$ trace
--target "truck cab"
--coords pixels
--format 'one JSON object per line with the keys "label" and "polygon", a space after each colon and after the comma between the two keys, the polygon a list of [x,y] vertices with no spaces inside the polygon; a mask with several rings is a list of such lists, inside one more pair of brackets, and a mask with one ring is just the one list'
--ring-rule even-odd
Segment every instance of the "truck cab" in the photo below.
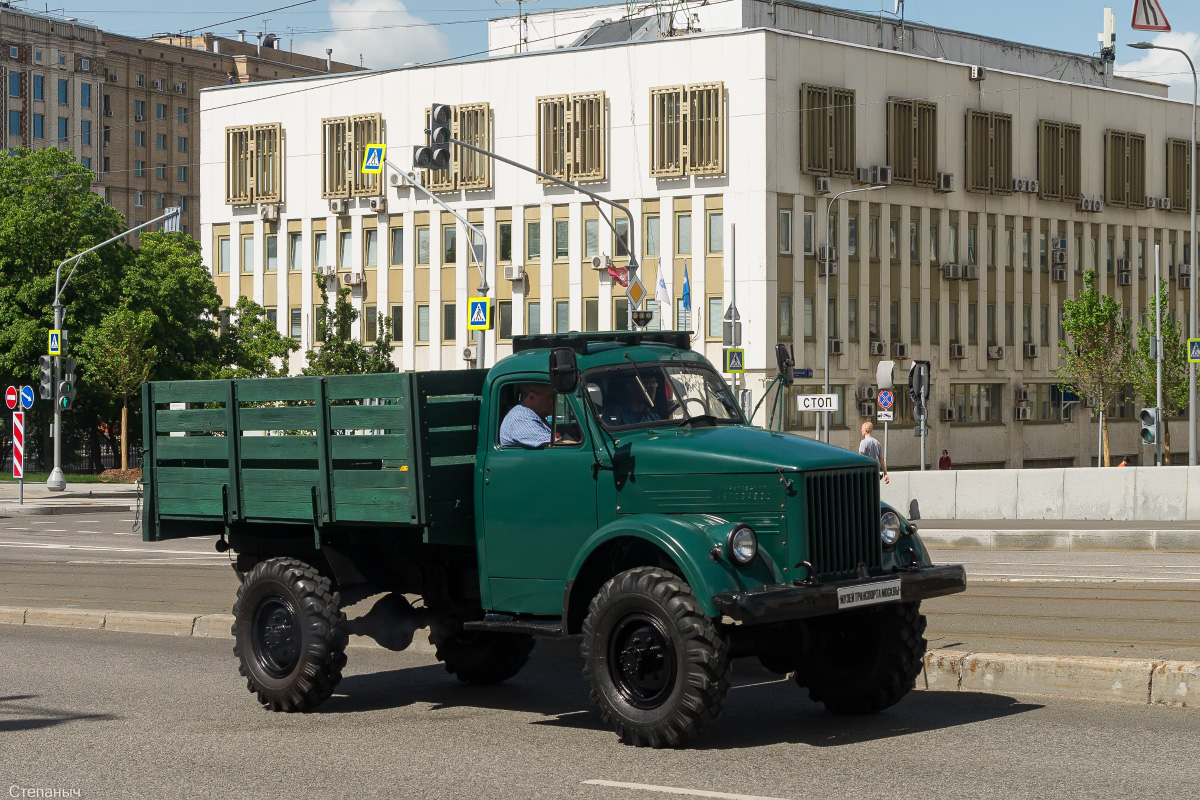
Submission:
{"label": "truck cab", "polygon": [[[182,495],[179,483],[213,465],[158,458],[150,446],[147,492],[149,539],[219,529],[242,575],[233,628],[242,673],[263,704],[278,710],[307,710],[328,697],[341,674],[347,633],[369,635],[395,650],[408,646],[415,628],[426,626],[446,669],[468,683],[492,683],[513,677],[528,659],[537,637],[580,637],[586,679],[602,715],[626,742],[651,746],[679,746],[715,722],[728,694],[731,660],[750,656],[802,686],[834,712],[867,713],[893,705],[911,689],[926,652],[920,601],[966,588],[961,566],[934,566],[913,525],[879,500],[879,468],[872,459],[796,435],[751,426],[725,381],[681,332],[615,332],[516,337],[512,354],[487,371],[261,381],[236,381],[200,394],[227,397],[224,423],[210,410],[207,420],[227,437],[203,450],[229,449],[228,476],[220,471],[222,516],[166,513],[161,499]],[[301,442],[265,431],[267,442],[243,441],[246,417],[264,416],[282,427],[285,413],[260,408],[274,390],[291,399],[313,395],[314,469],[301,478],[269,464],[274,481],[312,482],[311,505],[291,521],[248,515],[242,489],[262,463],[241,460],[239,450],[301,452]],[[178,396],[167,384],[144,392],[148,438],[172,453],[170,414],[156,398]],[[383,595],[367,615],[347,621],[343,608],[372,595]],[[238,396],[257,398],[253,410]]]}

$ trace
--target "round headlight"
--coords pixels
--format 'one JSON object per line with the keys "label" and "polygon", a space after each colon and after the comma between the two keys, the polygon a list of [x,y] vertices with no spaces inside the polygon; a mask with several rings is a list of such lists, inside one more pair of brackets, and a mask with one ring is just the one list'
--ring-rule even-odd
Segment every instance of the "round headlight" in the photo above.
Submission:
{"label": "round headlight", "polygon": [[749,564],[757,554],[758,546],[757,537],[753,529],[744,524],[738,524],[730,531],[727,542],[727,551],[731,559],[739,565]]}
{"label": "round headlight", "polygon": [[889,547],[893,545],[897,542],[901,532],[901,527],[898,515],[891,511],[885,511],[881,518],[881,527],[880,534],[884,545]]}

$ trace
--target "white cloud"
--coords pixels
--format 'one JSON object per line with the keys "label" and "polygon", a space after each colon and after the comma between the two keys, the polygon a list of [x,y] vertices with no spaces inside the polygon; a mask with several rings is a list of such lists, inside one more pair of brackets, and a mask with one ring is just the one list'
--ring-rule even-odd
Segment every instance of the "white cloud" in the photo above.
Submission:
{"label": "white cloud", "polygon": [[398,67],[410,62],[422,63],[443,58],[449,55],[450,49],[446,36],[436,28],[422,25],[424,20],[407,12],[405,4],[399,0],[334,0],[330,5],[330,33],[318,39],[309,39],[297,44],[297,51],[324,58],[326,48],[333,48],[333,60],[358,65],[361,57],[363,66],[374,69]]}
{"label": "white cloud", "polygon": [[[1141,51],[1142,56],[1139,60],[1118,64],[1115,69],[1116,74],[1141,79],[1168,84],[1170,98],[1191,101],[1193,86],[1192,73],[1186,61],[1178,52],[1154,49]],[[1153,44],[1177,48],[1186,51],[1200,71],[1200,34],[1189,32],[1160,33],[1151,40]],[[1123,53],[1132,54],[1136,52],[1120,44]]]}

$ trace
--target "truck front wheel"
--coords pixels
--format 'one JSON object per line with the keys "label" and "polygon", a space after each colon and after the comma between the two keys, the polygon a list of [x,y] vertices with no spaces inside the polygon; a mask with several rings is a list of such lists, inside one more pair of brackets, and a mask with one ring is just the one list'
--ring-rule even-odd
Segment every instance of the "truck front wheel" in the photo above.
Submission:
{"label": "truck front wheel", "polygon": [[339,609],[339,599],[329,580],[307,564],[292,558],[274,558],[259,563],[248,573],[239,589],[233,612],[234,653],[239,659],[239,671],[246,679],[248,688],[264,706],[274,711],[294,712],[311,710],[329,698],[341,679],[348,637],[345,616]]}
{"label": "truck front wheel", "polygon": [[614,727],[623,742],[638,746],[677,747],[693,739],[720,717],[729,688],[730,661],[728,644],[712,620],[704,614],[689,586],[678,576],[656,568],[641,567],[622,572],[606,583],[591,602],[583,627],[584,675],[591,688],[591,697],[606,722]]}
{"label": "truck front wheel", "polygon": [[824,704],[827,710],[840,714],[873,714],[894,705],[911,690],[922,668],[927,643],[923,636],[927,620],[919,612],[920,603],[890,605],[851,616],[837,616],[812,620],[803,660],[794,674],[796,683],[807,687],[811,700]]}

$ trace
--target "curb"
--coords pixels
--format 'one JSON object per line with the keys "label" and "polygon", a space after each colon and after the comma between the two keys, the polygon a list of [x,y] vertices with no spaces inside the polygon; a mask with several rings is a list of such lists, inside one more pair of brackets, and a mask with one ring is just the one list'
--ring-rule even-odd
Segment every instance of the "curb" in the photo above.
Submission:
{"label": "curb", "polygon": [[[1098,657],[1031,656],[1000,653],[972,653],[950,650],[931,650],[926,654],[923,672],[916,682],[918,690],[961,691],[996,694],[1061,697],[1142,705],[1200,708],[1200,662],[1162,661]],[[232,614],[193,615],[176,613],[40,608],[26,609],[0,606],[0,624],[101,630],[186,637],[231,640]],[[417,630],[408,651],[435,654],[426,629]],[[357,649],[385,649],[367,637],[351,636],[349,647]]]}
{"label": "curb", "polygon": [[[233,639],[231,629],[234,618],[229,614],[199,615],[162,612],[145,612],[81,609],[32,608],[28,609],[0,606],[0,624],[64,628],[86,629],[212,639]],[[417,629],[408,651],[423,653],[434,653],[435,649],[429,642],[427,629]],[[348,647],[385,650],[371,638],[351,635]]]}
{"label": "curb", "polygon": [[1181,552],[1200,552],[1200,530],[1054,530],[1032,529],[978,530],[953,530],[922,528],[918,522],[920,539],[931,549],[1038,550],[1090,552],[1099,551]]}
{"label": "curb", "polygon": [[1157,705],[1200,709],[1200,662],[1160,661],[1099,657],[1028,656],[998,653],[969,653],[947,650],[933,650],[926,653],[924,675],[918,678],[918,689],[1061,697],[1144,705]]}
{"label": "curb", "polygon": [[112,503],[74,503],[67,505],[51,505],[28,503],[23,505],[14,503],[0,505],[0,516],[47,516],[111,512],[116,511],[128,511],[133,512],[137,510],[136,504]]}

